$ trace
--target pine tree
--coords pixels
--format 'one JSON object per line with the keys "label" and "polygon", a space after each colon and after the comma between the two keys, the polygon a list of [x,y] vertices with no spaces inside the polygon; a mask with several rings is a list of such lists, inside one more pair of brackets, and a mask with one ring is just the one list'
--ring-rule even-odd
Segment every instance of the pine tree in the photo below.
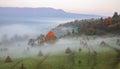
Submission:
{"label": "pine tree", "polygon": [[112,17],[112,23],[117,23],[119,20],[119,16],[117,12],[116,11]]}

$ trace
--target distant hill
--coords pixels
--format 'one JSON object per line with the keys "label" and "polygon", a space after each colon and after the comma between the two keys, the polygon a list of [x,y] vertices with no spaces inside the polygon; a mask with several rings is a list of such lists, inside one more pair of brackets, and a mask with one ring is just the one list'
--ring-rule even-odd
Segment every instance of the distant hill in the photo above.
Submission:
{"label": "distant hill", "polygon": [[112,17],[103,18],[95,19],[91,18],[93,19],[87,19],[77,20],[73,21],[58,25],[58,26],[52,29],[52,31],[54,31],[57,37],[62,37],[70,35],[82,35],[80,34],[89,35],[100,35],[111,34],[120,35],[120,15],[116,12],[115,12]]}
{"label": "distant hill", "polygon": [[97,18],[102,16],[87,14],[80,14],[65,12],[65,11],[60,9],[46,8],[22,8],[8,7],[0,7],[0,16],[23,16],[27,17],[28,16],[43,17],[60,17],[75,18]]}

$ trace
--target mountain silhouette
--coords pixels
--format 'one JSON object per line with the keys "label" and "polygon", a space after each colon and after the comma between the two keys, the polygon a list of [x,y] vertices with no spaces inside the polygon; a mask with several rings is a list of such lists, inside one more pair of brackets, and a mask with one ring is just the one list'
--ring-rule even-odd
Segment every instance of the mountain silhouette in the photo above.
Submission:
{"label": "mountain silhouette", "polygon": [[60,17],[75,18],[95,18],[102,17],[98,15],[86,14],[81,14],[73,13],[65,12],[64,10],[51,8],[24,8],[10,7],[0,7],[0,16],[23,16],[28,17],[26,16],[30,17],[28,16],[42,17]]}

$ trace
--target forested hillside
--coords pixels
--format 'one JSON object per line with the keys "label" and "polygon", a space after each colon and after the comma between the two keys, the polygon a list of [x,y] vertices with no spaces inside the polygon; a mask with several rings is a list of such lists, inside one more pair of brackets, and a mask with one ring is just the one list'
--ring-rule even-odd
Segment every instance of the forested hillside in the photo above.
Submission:
{"label": "forested hillside", "polygon": [[91,18],[91,19],[77,20],[63,24],[61,24],[55,28],[66,27],[70,27],[73,29],[70,31],[65,31],[70,33],[73,34],[79,34],[94,35],[99,35],[110,34],[108,33],[113,34],[120,34],[120,15],[116,12],[115,12],[112,17],[102,18],[103,17],[96,19]]}

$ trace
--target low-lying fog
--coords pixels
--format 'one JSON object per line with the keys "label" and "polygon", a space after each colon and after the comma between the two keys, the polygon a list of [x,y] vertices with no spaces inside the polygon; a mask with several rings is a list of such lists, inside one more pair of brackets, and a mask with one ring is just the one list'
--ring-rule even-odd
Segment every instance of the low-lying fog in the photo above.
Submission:
{"label": "low-lying fog", "polygon": [[[58,41],[57,42],[53,44],[49,44],[45,43],[42,45],[32,46],[28,45],[28,40],[31,38],[36,38],[41,34],[45,34],[50,30],[59,24],[60,23],[56,23],[48,24],[50,23],[38,24],[26,24],[14,23],[16,24],[12,24],[0,25],[0,58],[3,57],[9,56],[17,58],[15,57],[23,57],[34,56],[38,56],[38,53],[41,51],[43,55],[54,54],[61,53],[65,53],[65,51],[68,47],[69,48],[73,51],[78,51],[79,48],[82,48],[82,50],[89,50],[86,48],[89,48],[99,51],[100,48],[99,47],[101,42],[104,41],[107,43],[111,43],[112,41],[114,44],[117,39],[120,39],[120,37],[110,37],[106,36],[108,37],[91,36],[85,36],[83,35],[78,37],[76,36],[77,37],[64,38],[58,39]],[[85,38],[88,37],[89,39],[89,40]]]}
{"label": "low-lying fog", "polygon": [[[20,17],[1,17],[0,24],[0,57],[13,56],[17,57],[16,56],[20,57],[22,54],[22,56],[35,55],[36,57],[36,53],[37,54],[39,50],[41,50],[45,53],[47,53],[49,50],[49,46],[51,50],[53,46],[52,47],[46,44],[44,45],[46,46],[40,46],[42,47],[38,46],[34,47],[28,46],[28,40],[32,38],[37,38],[40,34],[44,34],[44,35],[53,28],[62,23],[64,23],[75,19],[71,18],[73,19],[65,18],[50,18],[44,17],[46,18],[42,17],[43,18],[39,17],[26,17],[28,18]],[[28,50],[30,51],[26,51],[26,49]]]}
{"label": "low-lying fog", "polygon": [[[28,45],[28,41],[27,39],[23,41],[14,41],[13,43],[9,44],[1,44],[0,47],[0,57],[2,57],[11,56],[16,58],[17,57],[25,57],[34,56],[38,56],[38,53],[41,51],[43,55],[54,54],[62,53],[65,54],[65,50],[68,48],[69,48],[73,51],[78,51],[80,47],[83,50],[87,51],[89,47],[90,48],[98,51],[100,50],[100,44],[103,40],[104,41],[109,44],[110,44],[110,42],[116,43],[114,42],[119,38],[117,37],[103,37],[89,36],[79,36],[79,37],[63,38],[59,39],[56,43],[52,44],[49,44],[45,43],[42,45],[32,46]],[[84,43],[87,43],[87,45],[84,45]],[[86,39],[86,37],[90,38],[88,39]]]}

